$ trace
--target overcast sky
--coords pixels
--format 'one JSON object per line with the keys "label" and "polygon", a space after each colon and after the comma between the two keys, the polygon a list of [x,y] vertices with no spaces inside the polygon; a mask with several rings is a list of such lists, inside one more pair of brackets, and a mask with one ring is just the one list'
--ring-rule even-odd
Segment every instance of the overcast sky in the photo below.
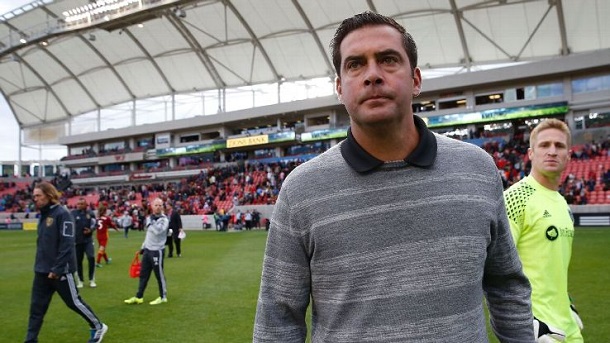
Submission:
{"label": "overcast sky", "polygon": [[[6,103],[4,96],[0,95],[0,123],[2,123],[2,130],[0,130],[0,140],[2,143],[2,147],[0,150],[0,161],[15,161],[19,159],[19,128],[13,113]],[[22,161],[36,161],[40,159],[49,160],[58,159],[66,155],[65,149],[45,149],[41,154],[37,148],[22,147]],[[0,14],[5,14],[34,0],[0,0]]]}

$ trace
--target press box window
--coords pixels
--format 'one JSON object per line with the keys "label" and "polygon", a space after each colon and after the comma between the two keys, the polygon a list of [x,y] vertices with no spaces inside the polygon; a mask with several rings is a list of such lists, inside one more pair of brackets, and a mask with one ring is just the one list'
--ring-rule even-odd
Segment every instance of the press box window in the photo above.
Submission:
{"label": "press box window", "polygon": [[439,110],[455,108],[463,108],[467,106],[467,102],[466,99],[456,99],[454,100],[438,101],[438,108]]}
{"label": "press box window", "polygon": [[492,94],[480,95],[475,97],[475,101],[476,105],[481,105],[497,103],[503,103],[504,101],[504,95],[501,93],[494,93]]}
{"label": "press box window", "polygon": [[186,135],[180,136],[180,143],[195,142],[200,140],[198,139],[200,139],[198,134],[194,134],[192,135]]}
{"label": "press box window", "polygon": [[413,112],[415,113],[436,111],[436,105],[434,102],[428,101],[423,101],[419,103],[414,103],[412,104]]}

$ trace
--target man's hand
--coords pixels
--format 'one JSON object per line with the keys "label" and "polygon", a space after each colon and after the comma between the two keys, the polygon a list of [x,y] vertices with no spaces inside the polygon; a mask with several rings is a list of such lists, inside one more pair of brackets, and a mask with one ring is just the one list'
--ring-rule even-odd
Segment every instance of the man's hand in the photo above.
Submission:
{"label": "man's hand", "polygon": [[48,278],[51,279],[58,279],[59,277],[58,275],[52,272],[51,271],[48,275]]}
{"label": "man's hand", "polygon": [[536,342],[541,343],[550,343],[561,342],[565,341],[565,336],[566,338],[565,332],[560,329],[552,327],[534,317],[534,331]]}
{"label": "man's hand", "polygon": [[580,317],[578,312],[575,307],[574,304],[570,304],[570,307],[572,315],[577,324],[581,331],[582,329],[583,331],[584,326],[582,321]]}

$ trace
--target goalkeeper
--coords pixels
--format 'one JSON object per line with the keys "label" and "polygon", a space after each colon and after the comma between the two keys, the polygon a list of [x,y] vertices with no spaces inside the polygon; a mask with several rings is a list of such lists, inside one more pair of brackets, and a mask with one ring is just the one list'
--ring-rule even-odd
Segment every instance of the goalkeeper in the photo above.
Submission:
{"label": "goalkeeper", "polygon": [[561,175],[570,159],[571,134],[566,124],[556,119],[549,119],[540,123],[531,133],[528,154],[532,167],[530,175],[526,177],[506,190],[504,195],[513,238],[523,265],[523,269],[531,284],[532,290],[532,310],[535,318],[534,325],[538,342],[560,342],[573,343],[584,342],[581,334],[582,324],[571,303],[568,293],[568,271],[574,234],[573,218],[570,209],[562,195],[557,191],[561,182]]}

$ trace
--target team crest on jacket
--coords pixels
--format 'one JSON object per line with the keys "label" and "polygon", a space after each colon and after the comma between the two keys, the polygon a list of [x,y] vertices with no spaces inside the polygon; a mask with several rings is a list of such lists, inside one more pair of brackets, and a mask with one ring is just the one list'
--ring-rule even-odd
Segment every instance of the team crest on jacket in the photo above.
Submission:
{"label": "team crest on jacket", "polygon": [[49,227],[53,225],[53,221],[54,221],[52,217],[48,217],[47,219],[46,217],[46,226]]}

